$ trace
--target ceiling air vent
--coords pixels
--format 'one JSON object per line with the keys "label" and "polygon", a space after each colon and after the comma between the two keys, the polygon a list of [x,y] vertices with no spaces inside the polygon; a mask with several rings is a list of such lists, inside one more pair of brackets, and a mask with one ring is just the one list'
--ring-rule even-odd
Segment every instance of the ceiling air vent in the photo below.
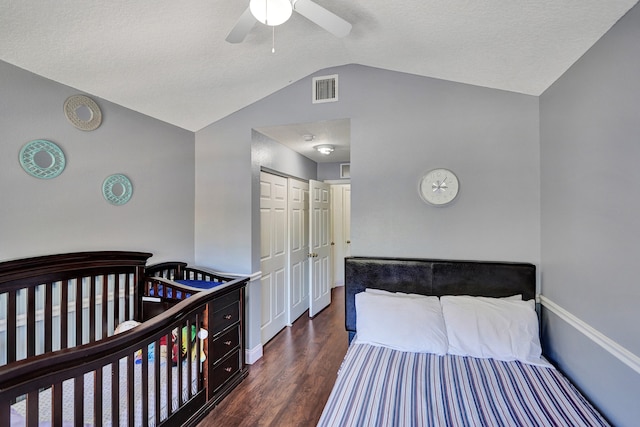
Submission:
{"label": "ceiling air vent", "polygon": [[333,102],[338,101],[338,75],[326,76],[314,77],[312,82],[313,90],[313,95],[312,102],[316,103]]}

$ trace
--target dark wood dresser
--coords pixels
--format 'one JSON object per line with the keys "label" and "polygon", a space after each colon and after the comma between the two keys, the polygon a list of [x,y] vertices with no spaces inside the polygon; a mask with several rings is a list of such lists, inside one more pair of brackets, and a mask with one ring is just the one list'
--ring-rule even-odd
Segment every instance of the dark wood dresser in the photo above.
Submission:
{"label": "dark wood dresser", "polygon": [[221,289],[219,295],[214,298],[214,309],[209,315],[209,331],[208,342],[209,348],[208,365],[209,371],[207,388],[210,400],[213,405],[217,404],[224,397],[247,376],[248,371],[245,365],[245,338],[244,334],[245,318],[245,296],[246,284],[244,282],[229,288]]}

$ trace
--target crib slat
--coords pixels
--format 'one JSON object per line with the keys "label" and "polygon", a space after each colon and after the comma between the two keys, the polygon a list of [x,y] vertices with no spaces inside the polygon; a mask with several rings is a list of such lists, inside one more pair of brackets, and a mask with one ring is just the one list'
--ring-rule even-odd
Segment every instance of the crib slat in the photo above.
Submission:
{"label": "crib slat", "polygon": [[135,357],[130,354],[127,358],[127,386],[128,394],[127,392],[128,400],[128,427],[134,427],[135,423],[135,416],[134,393],[133,391],[135,386],[135,371],[134,373],[135,365]]}
{"label": "crib slat", "polygon": [[[119,400],[120,378],[120,361],[116,359],[111,365],[112,372],[111,379],[111,418],[115,425],[119,419],[119,408],[120,404]],[[129,407],[129,413],[131,410]]]}
{"label": "crib slat", "polygon": [[[199,389],[208,390],[208,381],[209,381],[214,379],[209,377],[210,367],[210,363],[207,362],[202,364],[202,368],[200,369],[201,377],[201,384]],[[213,304],[207,304],[205,311],[202,312],[202,326],[206,331],[210,331],[209,324],[209,313],[213,313]],[[205,354],[210,358],[209,344],[210,340],[206,338],[203,342],[204,350]]]}
{"label": "crib slat", "polygon": [[48,282],[45,286],[45,296],[44,319],[44,352],[48,353],[52,351],[52,324],[53,320],[52,309],[52,283]]}
{"label": "crib slat", "polygon": [[159,425],[161,418],[161,390],[160,383],[161,385],[160,377],[161,379],[160,366],[160,340],[158,339],[154,344],[154,350],[153,352],[154,356],[153,360],[154,370],[155,404],[155,425]]}
{"label": "crib slat", "polygon": [[172,339],[172,335],[170,331],[166,336],[166,359],[165,368],[167,371],[167,405],[168,409],[167,412],[167,416],[170,417],[173,412],[173,380],[172,357],[172,350],[173,346]]}
{"label": "crib slat", "polygon": [[142,270],[140,273],[136,273],[136,279],[133,284],[134,288],[134,296],[133,306],[134,304],[133,313],[133,319],[139,319],[143,312],[142,307],[142,296],[145,295],[144,290],[144,282],[143,276],[144,272]]}
{"label": "crib slat", "polygon": [[[102,278],[102,293],[101,316],[102,322],[101,326],[102,336],[102,340],[108,336],[108,321],[109,323],[108,314],[109,297],[108,288],[108,278],[105,274]],[[114,306],[117,300],[114,294]]]}
{"label": "crib slat", "polygon": [[[94,370],[94,379],[93,404],[95,427],[102,427],[103,413],[102,403],[103,383],[104,367]],[[115,421],[113,424],[116,425]]]}
{"label": "crib slat", "polygon": [[186,401],[190,400],[192,395],[192,390],[191,386],[192,380],[192,369],[191,365],[192,361],[192,348],[191,344],[192,324],[193,326],[191,319],[188,319],[187,323],[186,346],[186,356],[187,378],[187,396],[185,400]]}
{"label": "crib slat", "polygon": [[39,423],[39,396],[37,391],[32,391],[27,394],[27,418],[26,423],[27,427],[37,427]]}
{"label": "crib slat", "polygon": [[95,342],[96,322],[96,277],[92,275],[90,279],[89,292],[89,342]]}
{"label": "crib slat", "polygon": [[83,299],[83,292],[82,279],[76,279],[75,312],[75,325],[76,331],[75,346],[78,346],[82,344],[82,339],[84,326],[82,321]]}
{"label": "crib slat", "polygon": [[148,365],[149,367],[148,358],[148,345],[143,345],[142,350],[141,361],[142,367],[141,371],[142,388],[141,390],[142,394],[142,427],[148,427],[149,399],[149,374]]}
{"label": "crib slat", "polygon": [[76,425],[83,425],[82,421],[84,420],[84,378],[81,374],[81,376],[74,378],[74,418]]}
{"label": "crib slat", "polygon": [[124,307],[125,315],[123,319],[128,320],[135,318],[132,316],[131,307],[130,295],[131,291],[131,284],[130,279],[131,275],[127,274],[125,278],[125,297],[124,301],[125,301]]}
{"label": "crib slat", "polygon": [[[119,322],[120,316],[120,275],[116,274],[114,278],[114,283],[113,314],[113,324],[114,330]],[[106,318],[106,312],[104,317]]]}
{"label": "crib slat", "polygon": [[64,349],[68,347],[68,305],[69,301],[68,297],[68,293],[69,281],[64,281],[60,283],[61,288],[60,311],[60,348]]}
{"label": "crib slat", "polygon": [[183,343],[182,336],[182,329],[185,325],[181,325],[178,329],[176,343],[177,341],[177,348],[176,353],[177,351],[178,381],[178,385],[177,390],[179,401],[180,408],[184,403],[184,396],[182,392],[183,382],[183,372],[182,365],[183,361],[182,352],[182,347]]}
{"label": "crib slat", "polygon": [[27,346],[27,358],[31,357],[35,355],[35,311],[36,313],[35,293],[36,287],[29,287],[27,290],[27,322],[26,326],[27,334],[26,340]]}
{"label": "crib slat", "polygon": [[7,426],[11,425],[11,415],[9,401],[5,399],[0,399],[0,425]]}
{"label": "crib slat", "polygon": [[[202,345],[207,340],[201,340],[198,335],[200,330],[199,331],[198,326],[196,326],[196,348],[197,372],[198,375],[197,380],[197,390],[201,390],[204,386],[204,382],[202,372],[202,366],[206,366],[206,363],[200,363],[200,355],[203,350]],[[198,313],[196,319],[196,325],[202,325],[202,327],[206,329],[204,322],[204,313]]]}
{"label": "crib slat", "polygon": [[16,341],[17,325],[17,314],[16,309],[17,297],[17,293],[14,289],[8,292],[7,323],[7,363],[9,364],[16,361],[17,351]]}
{"label": "crib slat", "polygon": [[52,392],[52,420],[54,426],[58,426],[62,425],[63,417],[63,402],[62,383],[55,383],[52,387],[51,394]]}

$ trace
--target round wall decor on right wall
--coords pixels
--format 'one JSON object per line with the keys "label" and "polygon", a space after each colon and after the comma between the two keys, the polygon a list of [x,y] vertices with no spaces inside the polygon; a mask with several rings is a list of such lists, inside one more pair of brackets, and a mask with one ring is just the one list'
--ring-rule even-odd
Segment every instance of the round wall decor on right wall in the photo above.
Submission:
{"label": "round wall decor on right wall", "polygon": [[450,170],[442,168],[437,168],[426,173],[422,178],[419,185],[419,193],[423,200],[432,205],[437,206],[443,206],[449,204],[457,197],[459,190],[459,181],[456,175]]}

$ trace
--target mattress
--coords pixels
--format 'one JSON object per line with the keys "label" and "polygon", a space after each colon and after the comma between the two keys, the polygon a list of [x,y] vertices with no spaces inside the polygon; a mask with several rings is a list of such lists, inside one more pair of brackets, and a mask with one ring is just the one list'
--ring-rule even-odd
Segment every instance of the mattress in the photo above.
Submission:
{"label": "mattress", "polygon": [[561,373],[553,368],[530,365],[516,361],[510,362],[450,355],[441,356],[425,353],[410,353],[367,344],[352,344],[348,350],[338,374],[336,382],[317,425],[322,427],[371,426],[537,426],[561,425],[582,426],[608,426],[607,422],[585,399]]}
{"label": "mattress", "polygon": [[[112,414],[111,409],[112,383],[111,385],[112,370],[110,364],[102,370],[102,401],[103,411],[101,424],[105,426],[128,425],[127,418],[128,393],[127,384],[127,359],[121,359],[119,363],[119,414]],[[148,413],[142,414],[142,390],[140,385],[142,377],[142,364],[134,363],[134,425],[142,425],[142,416],[147,417],[150,426],[155,425],[155,374],[150,363],[148,374]],[[179,392],[185,401],[189,399],[188,370],[189,366],[185,360],[182,365],[182,386],[178,380],[178,366],[172,366],[172,412],[177,410],[179,406]],[[84,422],[79,425],[88,426],[96,425],[96,416],[93,412],[94,391],[94,373],[90,372],[84,375],[84,397],[83,402]],[[63,382],[62,392],[63,396],[63,426],[74,426],[74,385],[72,380]],[[168,390],[166,357],[161,357],[160,370],[160,418],[164,421],[168,416]],[[51,426],[51,389],[45,389],[39,393],[39,426]],[[26,401],[22,400],[11,406],[11,427],[26,426]],[[192,371],[191,394],[197,393],[198,362],[193,360],[191,364]]]}

